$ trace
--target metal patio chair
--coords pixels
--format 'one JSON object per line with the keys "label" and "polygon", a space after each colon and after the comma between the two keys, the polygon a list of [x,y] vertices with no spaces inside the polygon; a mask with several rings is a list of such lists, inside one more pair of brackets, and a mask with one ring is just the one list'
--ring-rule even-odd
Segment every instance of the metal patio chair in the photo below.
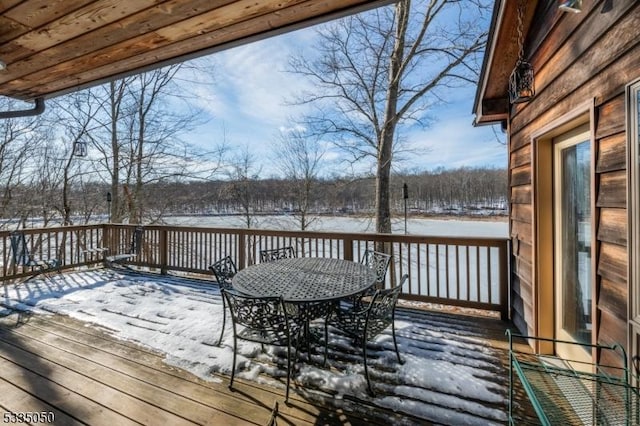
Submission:
{"label": "metal patio chair", "polygon": [[54,269],[59,271],[63,263],[58,259],[37,259],[29,250],[24,232],[20,231],[13,231],[10,235],[12,254],[13,260],[15,265],[19,265],[24,267],[35,268],[37,271],[35,275],[30,276],[27,280],[34,278],[37,275]]}
{"label": "metal patio chair", "polygon": [[[236,369],[237,339],[260,343],[264,349],[264,344],[287,347],[287,377],[285,403],[288,403],[291,374],[291,345],[299,339],[300,325],[290,320],[284,305],[282,297],[257,297],[245,295],[232,290],[222,289],[222,294],[225,299],[231,315],[234,335],[232,370],[229,386],[232,390]],[[296,346],[295,356],[297,356],[297,344]]]}
{"label": "metal patio chair", "polygon": [[[212,272],[221,290],[225,289],[229,290],[233,288],[231,279],[237,272],[237,268],[233,260],[230,256],[225,256],[225,257],[213,263],[209,268]],[[221,333],[217,345],[220,346],[224,333],[226,321],[226,311],[227,311],[225,299],[226,298],[222,297],[223,309],[223,319]]]}
{"label": "metal patio chair", "polygon": [[293,258],[297,257],[295,250],[292,246],[285,247],[274,249],[260,250],[260,261],[261,263],[274,261],[282,259]]}
{"label": "metal patio chair", "polygon": [[[356,344],[360,344],[362,348],[366,381],[369,394],[373,397],[375,396],[371,384],[368,370],[367,357],[367,342],[372,341],[387,328],[391,326],[393,341],[398,363],[403,363],[398,350],[394,324],[395,318],[395,309],[398,297],[409,276],[405,273],[398,286],[388,289],[378,289],[369,301],[365,300],[353,305],[340,305],[326,323],[326,328],[331,325],[352,338]],[[325,364],[327,358],[328,348],[328,343],[325,347]]]}
{"label": "metal patio chair", "polygon": [[374,285],[369,289],[360,294],[345,300],[341,300],[341,305],[349,304],[358,309],[362,308],[362,295],[371,296],[379,289],[384,289],[386,281],[386,276],[392,257],[391,255],[370,249],[366,249],[360,261],[361,264],[365,265],[374,271],[376,278]]}
{"label": "metal patio chair", "polygon": [[140,254],[142,249],[144,228],[141,226],[137,226],[131,236],[131,241],[129,245],[128,249],[121,253],[116,254],[105,257],[105,262],[107,266],[126,266],[122,264],[125,261],[136,257]]}

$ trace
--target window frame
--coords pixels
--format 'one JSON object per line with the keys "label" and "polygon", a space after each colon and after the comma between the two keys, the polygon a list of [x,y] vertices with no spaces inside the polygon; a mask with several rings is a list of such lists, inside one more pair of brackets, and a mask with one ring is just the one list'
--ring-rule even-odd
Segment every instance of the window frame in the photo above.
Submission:
{"label": "window frame", "polygon": [[629,259],[628,281],[629,307],[629,319],[640,325],[640,286],[633,284],[640,282],[640,249],[638,245],[640,241],[640,193],[640,146],[640,78],[627,86],[626,91],[627,149],[628,182],[627,183],[628,195],[627,199],[628,231],[627,247]]}

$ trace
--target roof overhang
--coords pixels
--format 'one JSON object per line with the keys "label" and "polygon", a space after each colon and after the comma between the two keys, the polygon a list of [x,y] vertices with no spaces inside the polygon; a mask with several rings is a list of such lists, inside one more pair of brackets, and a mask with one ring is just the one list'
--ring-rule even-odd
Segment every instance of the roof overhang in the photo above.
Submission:
{"label": "roof overhang", "polygon": [[122,77],[190,59],[292,30],[301,28],[393,2],[392,0],[202,0],[63,0],[7,0],[0,3],[0,60],[7,68],[0,71],[0,95],[28,101],[36,99],[48,98]]}
{"label": "roof overhang", "polygon": [[[517,29],[518,1],[512,0],[495,0],[494,7],[487,45],[484,57],[474,103],[473,112],[475,116],[474,125],[492,124],[506,120],[509,113],[508,84],[510,75],[517,61],[519,50],[517,40]],[[538,1],[534,0],[524,0],[526,4],[526,12],[523,18],[523,33],[526,35],[531,24]]]}

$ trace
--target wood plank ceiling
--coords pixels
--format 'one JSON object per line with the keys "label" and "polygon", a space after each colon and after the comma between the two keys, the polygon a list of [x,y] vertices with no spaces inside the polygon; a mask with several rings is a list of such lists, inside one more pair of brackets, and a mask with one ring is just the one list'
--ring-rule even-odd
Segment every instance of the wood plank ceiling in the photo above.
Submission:
{"label": "wood plank ceiling", "polygon": [[119,77],[200,56],[220,50],[392,2],[388,0],[102,0],[0,0],[0,59],[7,67],[0,72],[0,95],[23,100],[52,97],[74,90],[98,84]]}

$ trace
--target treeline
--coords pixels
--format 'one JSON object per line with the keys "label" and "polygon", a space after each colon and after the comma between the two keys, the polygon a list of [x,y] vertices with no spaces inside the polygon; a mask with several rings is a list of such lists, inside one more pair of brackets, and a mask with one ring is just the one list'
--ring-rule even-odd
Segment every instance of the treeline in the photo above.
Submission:
{"label": "treeline", "polygon": [[[297,212],[298,208],[295,187],[289,179],[251,179],[243,182],[221,180],[206,182],[176,182],[156,184],[148,188],[145,204],[158,218],[164,215],[215,214],[226,214],[243,213],[247,207],[253,213]],[[453,170],[440,169],[433,171],[407,175],[396,175],[392,177],[392,209],[397,213],[404,210],[403,185],[407,183],[408,193],[407,206],[411,212],[434,213],[472,213],[479,209],[491,209],[498,213],[506,213],[507,195],[507,175],[505,169],[485,168],[461,168]],[[320,214],[352,213],[365,214],[374,211],[374,177],[364,177],[356,179],[335,178],[314,180],[311,184],[311,213]]]}
{"label": "treeline", "polygon": [[[250,179],[242,182],[223,180],[213,181],[163,182],[147,185],[144,202],[147,221],[156,221],[165,216],[178,215],[227,214],[244,213],[246,203],[251,212],[259,214],[297,212],[295,187],[289,179]],[[492,210],[497,214],[506,213],[507,195],[507,178],[505,169],[485,168],[461,168],[452,170],[441,169],[433,171],[407,175],[393,175],[392,180],[392,208],[397,214],[404,211],[403,185],[407,183],[408,193],[407,206],[411,213],[458,213],[471,214],[479,209]],[[366,214],[374,211],[374,177],[364,177],[356,179],[337,178],[316,180],[311,183],[312,214]],[[76,223],[85,223],[103,219],[108,213],[106,194],[110,188],[106,185],[93,183],[71,191],[71,205],[78,207],[73,213]],[[16,202],[13,219],[25,215],[25,200],[32,200],[36,203],[26,214],[30,217],[37,217],[41,200],[34,196],[36,189],[24,187],[13,194]]]}
{"label": "treeline", "polygon": [[[166,216],[181,215],[231,214],[243,214],[248,209],[253,214],[293,213],[297,212],[295,186],[291,180],[281,179],[249,179],[242,182],[225,180],[210,181],[162,182],[147,185],[144,192],[145,221],[154,222]],[[506,214],[507,196],[507,177],[505,169],[487,168],[461,168],[452,170],[442,169],[414,174],[396,175],[392,176],[392,210],[401,214],[404,209],[403,184],[407,184],[408,192],[407,207],[411,213],[473,214],[477,210],[489,210],[496,214]],[[374,211],[374,177],[363,177],[358,179],[335,178],[314,180],[311,184],[311,214],[367,214]],[[106,196],[110,186],[95,183],[71,189],[71,205],[78,207],[72,213],[77,224],[105,220],[109,206]],[[34,196],[36,188],[22,187],[12,195],[15,202],[13,218],[38,217],[40,198]],[[26,199],[36,202],[29,210],[25,211]]]}
{"label": "treeline", "polygon": [[[479,209],[505,209],[507,197],[506,169],[482,168],[460,168],[453,170],[439,170],[409,175],[395,175],[392,179],[392,208],[397,212],[404,209],[403,184],[407,183],[408,193],[407,206],[414,211],[430,213],[458,210],[468,212]],[[169,183],[150,188],[148,206],[169,214],[228,214],[241,212],[245,199],[238,198],[237,182],[215,181],[211,182],[195,182]],[[344,179],[340,178],[316,180],[312,184],[312,213],[366,213],[374,210],[374,177]],[[255,179],[245,183],[250,199],[251,210],[257,213],[287,212],[297,210],[296,199],[291,180],[281,179]],[[173,194],[169,200],[164,200],[168,194]]]}

